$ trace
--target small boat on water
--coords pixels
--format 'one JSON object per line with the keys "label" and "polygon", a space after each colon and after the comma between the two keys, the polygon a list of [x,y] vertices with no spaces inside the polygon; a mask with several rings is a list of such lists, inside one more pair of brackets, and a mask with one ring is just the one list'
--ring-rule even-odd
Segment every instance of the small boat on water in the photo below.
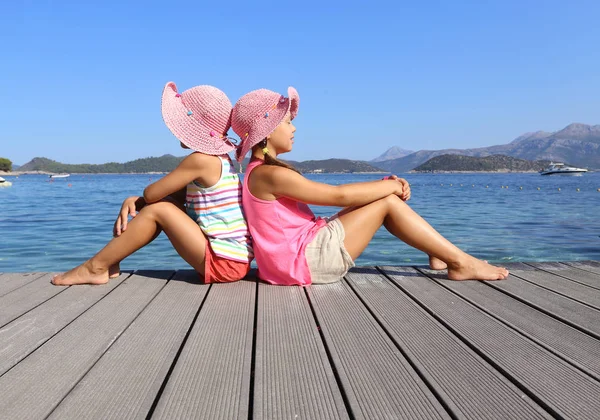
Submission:
{"label": "small boat on water", "polygon": [[567,166],[563,163],[557,163],[551,162],[548,167],[544,168],[540,173],[542,175],[567,175],[580,176],[584,173],[588,171],[587,169],[583,168],[579,168]]}
{"label": "small boat on water", "polygon": [[53,174],[49,175],[49,178],[55,179],[58,178],[66,178],[70,176],[70,174]]}
{"label": "small boat on water", "polygon": [[11,182],[4,179],[5,178],[0,177],[0,187],[8,187],[12,185],[12,183]]}

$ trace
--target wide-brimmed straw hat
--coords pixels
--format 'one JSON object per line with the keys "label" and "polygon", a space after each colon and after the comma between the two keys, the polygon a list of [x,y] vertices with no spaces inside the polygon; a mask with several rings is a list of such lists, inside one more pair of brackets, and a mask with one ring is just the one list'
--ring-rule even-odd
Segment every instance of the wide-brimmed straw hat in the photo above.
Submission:
{"label": "wide-brimmed straw hat", "polygon": [[193,150],[210,155],[222,155],[234,150],[235,146],[226,135],[231,125],[231,115],[232,105],[226,94],[214,86],[204,85],[193,87],[179,94],[175,82],[168,82],[165,86],[162,97],[162,114],[166,125],[181,143]]}
{"label": "wide-brimmed straw hat", "polygon": [[271,134],[284,118],[289,111],[293,120],[297,115],[299,104],[299,96],[295,88],[289,86],[287,98],[280,94],[266,89],[261,89],[255,90],[246,94],[239,99],[233,108],[232,115],[232,127],[234,131],[241,139],[241,143],[237,150],[236,154],[237,160],[241,162],[249,150],[255,145]]}

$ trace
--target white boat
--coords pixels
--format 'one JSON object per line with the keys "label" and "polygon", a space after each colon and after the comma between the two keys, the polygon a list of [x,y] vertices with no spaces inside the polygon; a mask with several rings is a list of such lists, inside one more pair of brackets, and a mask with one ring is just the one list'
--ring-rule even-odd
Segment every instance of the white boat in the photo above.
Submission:
{"label": "white boat", "polygon": [[569,175],[580,176],[584,173],[588,171],[587,169],[583,168],[579,168],[567,166],[563,163],[557,163],[551,162],[548,167],[544,168],[540,173],[542,175]]}
{"label": "white boat", "polygon": [[49,175],[49,177],[54,179],[55,178],[66,178],[70,176],[70,174],[53,174]]}
{"label": "white boat", "polygon": [[0,187],[8,187],[12,185],[12,183],[11,182],[4,179],[5,178],[0,177]]}

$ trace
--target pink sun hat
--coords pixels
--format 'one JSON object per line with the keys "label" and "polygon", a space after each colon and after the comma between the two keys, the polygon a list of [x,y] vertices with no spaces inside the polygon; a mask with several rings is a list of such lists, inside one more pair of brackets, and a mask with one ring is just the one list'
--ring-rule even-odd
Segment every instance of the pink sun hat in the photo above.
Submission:
{"label": "pink sun hat", "polygon": [[226,135],[231,125],[231,115],[232,105],[226,94],[214,86],[204,85],[193,87],[179,94],[175,82],[168,82],[165,86],[162,96],[162,115],[165,123],[178,140],[186,146],[195,151],[211,155],[223,155],[235,149],[234,145]]}
{"label": "pink sun hat", "polygon": [[232,127],[234,131],[241,139],[241,143],[238,147],[236,154],[237,160],[241,162],[249,150],[255,145],[267,137],[283,120],[286,114],[290,111],[291,119],[295,118],[297,114],[299,105],[299,96],[295,88],[289,86],[288,91],[288,98],[278,93],[265,89],[260,89],[252,91],[246,94],[239,99],[233,108],[232,115]]}

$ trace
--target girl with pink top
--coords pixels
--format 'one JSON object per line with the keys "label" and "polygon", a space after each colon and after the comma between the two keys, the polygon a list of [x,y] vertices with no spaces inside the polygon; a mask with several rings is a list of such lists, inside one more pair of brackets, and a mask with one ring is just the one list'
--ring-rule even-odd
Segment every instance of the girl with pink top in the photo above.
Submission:
{"label": "girl with pink top", "polygon": [[133,196],[124,201],[114,226],[114,238],[96,255],[81,265],[63,274],[54,276],[52,283],[56,285],[91,284],[102,284],[119,275],[119,262],[151,241],[164,231],[181,257],[197,271],[205,283],[237,281],[241,279],[248,273],[253,255],[250,236],[241,206],[241,183],[228,154],[236,148],[227,136],[231,120],[231,102],[223,92],[212,86],[197,86],[179,93],[174,82],[170,82],[164,88],[162,98],[162,115],[167,126],[178,139],[182,147],[193,151],[171,172],[145,189],[143,197]]}
{"label": "girl with pink top", "polygon": [[[268,283],[282,285],[306,285],[339,281],[354,264],[354,260],[359,256],[382,225],[397,238],[428,254],[432,269],[448,269],[448,278],[455,280],[500,280],[508,277],[508,270],[494,266],[465,253],[443,237],[405,203],[411,197],[410,187],[406,180],[393,176],[383,180],[334,186],[308,180],[292,167],[276,157],[292,150],[296,130],[292,122],[298,113],[299,97],[295,89],[290,86],[287,97],[266,89],[255,90],[245,95],[235,104],[232,114],[232,127],[242,140],[237,153],[238,161],[242,161],[247,152],[251,150],[251,159],[244,177],[242,201],[252,237],[259,277]],[[330,219],[316,218],[307,204],[345,207],[342,211]]]}

